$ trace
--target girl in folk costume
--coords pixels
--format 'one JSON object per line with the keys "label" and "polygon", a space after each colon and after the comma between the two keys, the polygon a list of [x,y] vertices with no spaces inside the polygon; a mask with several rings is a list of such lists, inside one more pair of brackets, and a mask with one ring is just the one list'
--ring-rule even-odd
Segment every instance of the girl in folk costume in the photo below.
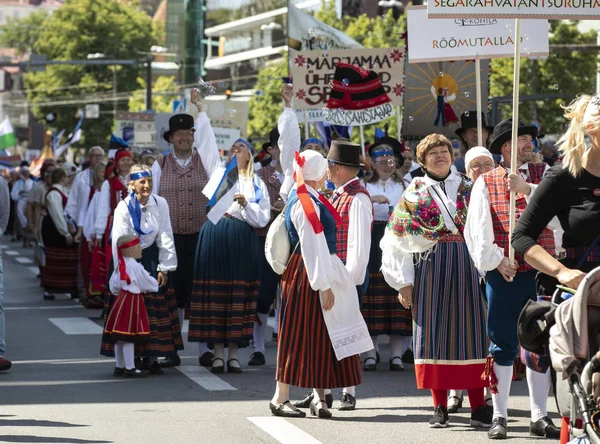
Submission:
{"label": "girl in folk costume", "polygon": [[130,170],[134,162],[131,151],[121,150],[116,153],[113,167],[107,173],[108,177],[102,185],[98,202],[98,206],[94,226],[95,238],[93,244],[94,248],[92,260],[92,264],[99,264],[102,259],[104,261],[98,270],[103,269],[104,273],[92,274],[92,283],[94,291],[105,292],[108,278],[108,271],[110,267],[111,250],[110,245],[110,234],[112,223],[113,215],[118,203],[126,197]]}
{"label": "girl in folk costume", "polygon": [[381,250],[379,245],[382,238],[390,215],[406,189],[407,184],[397,172],[393,148],[388,144],[376,142],[370,149],[370,154],[373,173],[365,185],[373,203],[374,215],[374,222],[371,235],[371,245],[368,269],[369,273],[369,282],[366,294],[363,301],[362,312],[370,332],[375,348],[368,352],[364,364],[364,371],[370,371],[375,370],[378,362],[377,340],[379,335],[390,335],[391,358],[389,364],[391,370],[400,372],[404,369],[401,357],[410,344],[410,337],[412,333],[412,317],[411,312],[400,305],[397,300],[397,291],[387,284],[381,272]]}
{"label": "girl in folk costume", "polygon": [[114,345],[116,362],[114,376],[137,377],[144,377],[147,373],[135,368],[135,344],[147,344],[150,339],[149,321],[144,299],[144,293],[156,293],[158,289],[158,281],[151,276],[137,260],[142,259],[142,251],[140,239],[137,235],[122,235],[117,242],[117,266],[109,281],[110,291],[118,297],[109,315],[105,326],[104,333]]}
{"label": "girl in folk costume", "polygon": [[[141,263],[147,272],[158,281],[159,291],[145,293],[144,298],[149,321],[149,343],[137,347],[135,355],[146,358],[150,373],[162,375],[163,371],[156,360],[160,357],[174,357],[183,347],[174,293],[168,290],[168,273],[177,269],[177,263],[168,205],[165,199],[152,193],[152,176],[150,167],[143,165],[134,165],[131,169],[129,186],[132,191],[130,195],[120,202],[115,209],[111,234],[113,263],[118,264],[117,239],[126,234],[140,236],[142,251]],[[113,348],[109,337],[105,334],[102,341],[102,355],[112,356]],[[113,301],[107,297],[108,305],[112,306]]]}
{"label": "girl in folk costume", "polygon": [[208,214],[209,221],[202,228],[198,237],[189,323],[189,342],[213,342],[215,357],[210,371],[221,374],[225,369],[224,346],[228,346],[229,352],[227,366],[229,373],[240,373],[242,369],[237,358],[238,348],[246,346],[252,338],[261,274],[261,257],[260,244],[254,229],[266,226],[270,220],[271,208],[268,190],[264,182],[255,174],[252,159],[255,150],[249,142],[239,138],[230,149],[230,160],[223,175],[214,173],[204,192],[208,197],[215,190],[208,204],[212,207]]}
{"label": "girl in folk costume", "polygon": [[69,180],[66,171],[62,168],[57,168],[52,173],[50,190],[46,193],[45,204],[48,214],[43,218],[41,230],[42,241],[45,248],[45,266],[41,268],[41,281],[44,288],[44,299],[49,300],[55,299],[53,292],[68,293],[76,296],[78,284],[77,277],[77,270],[79,258],[79,253],[72,235],[69,231],[64,212],[68,197],[66,186]]}
{"label": "girl in folk costume", "polygon": [[325,400],[325,389],[355,386],[362,382],[359,353],[372,349],[372,343],[365,323],[360,312],[356,287],[353,280],[343,263],[336,255],[336,223],[341,223],[341,218],[329,202],[315,190],[324,187],[328,166],[327,161],[319,152],[307,151],[302,154],[296,153],[294,165],[296,184],[290,192],[285,214],[285,221],[293,251],[286,269],[282,277],[282,306],[280,310],[277,369],[276,373],[277,387],[269,407],[273,415],[287,417],[306,417],[304,413],[289,402],[289,385],[314,389],[314,396],[310,406],[311,413],[320,418],[332,417]]}
{"label": "girl in folk costume", "polygon": [[84,283],[86,288],[87,296],[85,303],[85,308],[104,308],[104,298],[96,285],[92,285],[92,275],[99,276],[107,270],[97,270],[105,261],[93,262],[94,257],[93,253],[94,227],[97,214],[100,195],[100,190],[104,181],[107,168],[106,163],[100,162],[93,167],[92,174],[92,178],[87,195],[82,192],[82,199],[89,199],[79,216],[81,233],[83,234],[81,250],[87,250],[87,256],[81,251],[81,266]]}
{"label": "girl in folk costume", "polygon": [[467,388],[472,409],[471,426],[489,426],[492,421],[492,409],[484,405],[484,388],[488,383],[481,379],[487,357],[486,309],[479,284],[479,276],[468,251],[462,234],[470,198],[471,180],[451,172],[452,151],[450,141],[442,135],[432,134],[421,141],[417,148],[417,159],[427,173],[424,177],[414,179],[392,214],[381,243],[383,275],[389,284],[400,291],[399,300],[404,307],[413,309],[413,348],[415,356],[415,370],[418,388],[431,390],[435,412],[429,423],[430,427],[447,427],[449,423],[447,404],[448,390],[459,387]]}

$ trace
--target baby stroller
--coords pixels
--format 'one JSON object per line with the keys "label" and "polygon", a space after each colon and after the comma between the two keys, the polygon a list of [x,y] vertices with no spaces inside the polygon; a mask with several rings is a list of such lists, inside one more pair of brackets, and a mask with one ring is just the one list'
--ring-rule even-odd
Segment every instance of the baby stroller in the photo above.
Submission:
{"label": "baby stroller", "polygon": [[570,443],[585,443],[600,444],[600,298],[600,266],[590,272],[582,282],[574,296],[561,303],[560,297],[556,292],[552,301],[556,306],[554,313],[554,324],[550,329],[549,352],[553,367],[557,374],[556,393],[557,405],[562,417],[570,417]]}

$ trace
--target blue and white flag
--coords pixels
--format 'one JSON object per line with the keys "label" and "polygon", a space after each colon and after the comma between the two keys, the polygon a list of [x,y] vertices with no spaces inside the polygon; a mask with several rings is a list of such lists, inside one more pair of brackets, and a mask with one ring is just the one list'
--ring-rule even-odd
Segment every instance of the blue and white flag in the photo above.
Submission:
{"label": "blue and white flag", "polygon": [[238,181],[238,176],[237,156],[234,156],[228,163],[224,170],[214,172],[206,186],[203,190],[203,194],[209,199],[208,206],[209,210],[206,217],[215,225],[225,214],[234,202],[234,197],[236,193],[235,189],[235,185]]}

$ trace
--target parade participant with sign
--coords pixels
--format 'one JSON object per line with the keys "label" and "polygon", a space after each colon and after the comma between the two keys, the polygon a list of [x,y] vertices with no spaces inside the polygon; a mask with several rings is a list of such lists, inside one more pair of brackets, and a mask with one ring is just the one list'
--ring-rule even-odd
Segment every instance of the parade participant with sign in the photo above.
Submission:
{"label": "parade participant with sign", "polygon": [[[491,342],[485,376],[489,379],[492,390],[494,413],[493,423],[488,433],[489,439],[505,439],[507,435],[507,410],[514,362],[518,355],[517,321],[522,309],[528,300],[535,300],[537,295],[534,270],[518,255],[513,263],[509,258],[509,193],[514,190],[517,194],[516,207],[517,219],[521,216],[535,188],[541,181],[547,168],[546,164],[532,164],[534,152],[532,139],[537,136],[537,127],[519,124],[517,141],[512,141],[512,119],[506,119],[496,126],[491,137],[490,150],[491,154],[502,154],[504,161],[502,165],[479,177],[473,188],[465,232],[465,239],[474,262],[479,271],[486,272],[486,289],[488,305],[487,333]],[[538,426],[544,425],[546,436],[558,436],[558,431],[547,417],[546,404],[550,382],[550,375],[536,372],[527,367],[527,379],[531,404],[540,407],[532,410],[532,422]],[[546,228],[538,239],[543,248],[554,255],[554,239],[552,231]],[[511,173],[508,167],[512,157],[511,146],[517,142],[517,163],[520,167],[518,173]]]}
{"label": "parade participant with sign", "polygon": [[[454,164],[460,173],[465,174],[469,174],[465,167],[465,154],[472,148],[479,145],[478,139],[477,122],[477,111],[465,111],[461,116],[461,127],[456,129],[455,133],[460,142],[461,157],[457,158]],[[483,144],[486,148],[488,145],[488,139],[494,128],[495,127],[486,125],[485,115],[482,113],[480,117],[482,126],[482,138]],[[500,160],[498,155],[498,162]]]}
{"label": "parade participant with sign", "polygon": [[[332,418],[326,401],[325,388],[332,388],[359,385],[362,381],[359,353],[370,349],[372,345],[366,326],[360,313],[354,279],[337,255],[336,223],[341,227],[342,221],[330,202],[316,191],[324,186],[328,167],[327,161],[318,153],[310,150],[302,154],[295,153],[294,167],[296,184],[290,193],[289,202],[285,211],[285,221],[291,245],[295,246],[282,278],[282,305],[278,346],[277,387],[269,407],[274,416],[293,417],[306,417],[304,413],[289,402],[289,385],[315,389],[308,405],[312,415],[322,418]],[[364,338],[357,341],[351,338]]]}
{"label": "parade participant with sign", "polygon": [[[195,123],[192,116],[188,114],[176,114],[169,119],[169,130],[164,133],[164,139],[173,145],[173,151],[152,165],[153,183],[153,194],[165,197],[170,209],[178,266],[171,276],[176,294],[180,325],[183,325],[185,310],[189,308],[192,293],[194,269],[193,268],[199,231],[207,220],[206,209],[208,202],[202,191],[215,171],[219,168],[221,163],[214,133],[200,99],[200,90],[192,89],[190,101],[197,107],[198,113]],[[199,343],[199,365],[211,367],[214,356],[206,343]],[[162,367],[178,366],[181,362],[178,357],[161,362]]]}
{"label": "parade participant with sign", "polygon": [[[584,95],[574,101],[567,107],[565,116],[570,122],[569,128],[559,141],[559,148],[564,158],[563,165],[552,168],[537,190],[516,226],[513,236],[513,244],[517,253],[521,254],[527,263],[543,273],[543,288],[551,293],[559,282],[575,290],[587,273],[600,265],[600,249],[598,245],[600,234],[598,203],[600,195],[600,131],[600,97]],[[543,235],[544,229],[556,215],[564,231],[562,246],[566,249],[566,257],[558,261],[544,249],[540,239]],[[529,428],[532,433],[549,435],[547,426],[544,422],[532,423]],[[563,418],[561,433],[561,444],[566,444],[569,439],[569,418]],[[531,404],[532,411],[538,407]]]}
{"label": "parade participant with sign", "polygon": [[69,231],[64,212],[68,197],[67,184],[69,180],[66,171],[62,168],[57,168],[52,173],[51,187],[46,195],[46,206],[48,213],[42,221],[41,232],[45,253],[46,264],[41,269],[41,280],[44,291],[43,297],[47,300],[55,300],[54,292],[76,295],[77,291],[77,269],[79,258],[79,253],[72,235]]}
{"label": "parade participant with sign", "polygon": [[[252,338],[261,274],[261,258],[263,254],[255,229],[265,227],[271,219],[271,205],[267,186],[259,177],[254,175],[254,147],[245,139],[238,139],[229,150],[229,161],[223,173],[213,177],[204,193],[213,195],[209,201],[209,222],[205,223],[199,233],[194,264],[194,280],[190,307],[189,342],[214,343],[214,358],[211,368],[212,373],[222,373],[226,366],[229,373],[242,373],[238,357],[238,348],[247,346]],[[224,346],[228,346],[228,359],[225,367]],[[218,155],[216,143],[210,148]]]}
{"label": "parade participant with sign", "polygon": [[409,310],[403,308],[397,301],[397,292],[386,283],[381,271],[381,249],[379,245],[384,233],[389,217],[409,183],[397,174],[393,147],[378,141],[371,146],[369,151],[372,162],[373,173],[371,177],[365,184],[366,189],[370,194],[374,212],[374,222],[371,237],[371,243],[368,268],[369,272],[369,283],[361,310],[370,332],[375,348],[368,352],[364,364],[364,371],[370,371],[375,370],[379,361],[377,340],[379,335],[389,335],[390,340],[391,356],[389,363],[390,370],[397,371],[405,370],[401,357],[410,344],[412,332],[412,316]]}
{"label": "parade participant with sign", "polygon": [[[360,161],[360,145],[341,139],[333,141],[327,158],[329,164],[328,171],[328,179],[337,187],[331,198],[332,207],[340,214],[341,222],[337,228],[337,256],[341,259],[349,273],[352,281],[357,287],[359,301],[361,306],[367,288],[368,280],[368,272],[367,268],[371,243],[371,231],[373,220],[373,207],[369,194],[357,176],[362,165]],[[354,410],[356,405],[356,394],[354,386],[348,386],[343,389],[338,410]]]}
{"label": "parade participant with sign", "polygon": [[[175,303],[170,299],[175,296],[168,291],[168,273],[177,269],[177,261],[168,204],[165,199],[152,193],[153,185],[151,169],[145,165],[138,164],[131,167],[128,186],[131,193],[117,205],[114,214],[111,236],[113,262],[116,270],[119,263],[119,258],[117,242],[123,235],[135,235],[140,237],[142,250],[141,262],[148,273],[158,281],[159,291],[145,294],[144,298],[149,321],[149,343],[137,349],[136,356],[147,358],[151,374],[164,373],[157,361],[158,357],[174,357],[183,346]],[[105,333],[102,340],[102,354],[108,356],[114,355],[113,342]]]}
{"label": "parade participant with sign", "polygon": [[[265,241],[271,223],[284,207],[284,203],[279,194],[284,177],[280,162],[280,149],[278,143],[278,132],[276,137],[271,138],[270,143],[266,150],[270,158],[269,164],[261,168],[257,174],[266,185],[271,203],[271,218],[269,224],[263,228],[257,229],[256,231],[260,241],[262,256],[262,273],[259,296],[257,306],[257,319],[254,323],[253,339],[255,351],[252,355],[248,365],[257,366],[265,364],[265,335],[269,311],[274,302],[280,277],[267,262],[264,252]],[[270,133],[275,134],[277,128]]]}
{"label": "parade participant with sign", "polygon": [[469,179],[451,172],[452,147],[449,140],[440,134],[431,134],[421,141],[417,148],[417,158],[427,176],[413,180],[396,207],[380,244],[382,251],[382,272],[388,284],[399,291],[399,301],[407,309],[412,308],[415,368],[418,389],[431,389],[435,412],[428,425],[434,428],[447,427],[449,423],[447,404],[449,388],[463,387],[468,390],[472,411],[471,426],[489,426],[492,419],[491,408],[484,405],[484,388],[488,383],[480,378],[485,366],[486,347],[485,324],[486,311],[479,283],[479,275],[468,252],[463,235],[472,184]]}

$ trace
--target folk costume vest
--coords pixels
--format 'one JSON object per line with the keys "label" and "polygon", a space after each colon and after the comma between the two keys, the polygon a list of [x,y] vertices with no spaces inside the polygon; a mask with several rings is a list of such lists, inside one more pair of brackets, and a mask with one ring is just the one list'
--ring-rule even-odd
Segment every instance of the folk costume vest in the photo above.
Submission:
{"label": "folk costume vest", "polygon": [[[495,242],[499,247],[503,248],[505,257],[509,256],[509,236],[510,206],[509,202],[510,196],[507,180],[509,172],[501,166],[490,172],[483,175],[484,182],[489,193],[490,203],[490,207],[493,223],[493,227],[495,238]],[[538,239],[538,242],[549,254],[554,255],[555,247],[553,232],[545,227]],[[545,164],[534,164],[528,163],[529,175],[526,183],[537,184],[541,182],[545,168]],[[516,198],[516,220],[518,221],[527,205],[526,199],[524,195],[517,193]],[[525,272],[533,269],[530,265],[526,263],[520,255],[515,254],[515,259],[518,265],[518,272]]]}
{"label": "folk costume vest", "polygon": [[208,181],[208,176],[198,153],[193,149],[191,163],[184,168],[179,165],[171,153],[164,157],[161,167],[162,171],[159,189],[159,195],[165,198],[169,206],[171,221],[174,234],[191,234],[198,233],[203,225],[207,220],[207,208],[208,200],[202,192]]}

